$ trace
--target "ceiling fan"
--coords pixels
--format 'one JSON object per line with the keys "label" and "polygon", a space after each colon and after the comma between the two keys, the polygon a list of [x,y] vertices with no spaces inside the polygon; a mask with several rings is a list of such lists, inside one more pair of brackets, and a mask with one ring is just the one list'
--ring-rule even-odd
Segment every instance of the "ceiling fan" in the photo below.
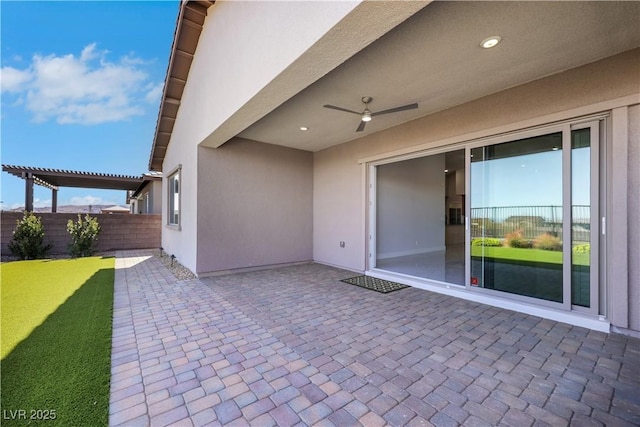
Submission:
{"label": "ceiling fan", "polygon": [[416,103],[410,104],[376,112],[369,111],[368,105],[372,100],[372,98],[368,96],[364,96],[361,100],[365,105],[364,111],[360,112],[353,111],[348,109],[332,105],[325,105],[322,107],[350,113],[355,114],[361,117],[361,121],[356,130],[356,132],[360,132],[364,130],[366,123],[372,120],[372,117],[387,114],[418,108],[418,104]]}

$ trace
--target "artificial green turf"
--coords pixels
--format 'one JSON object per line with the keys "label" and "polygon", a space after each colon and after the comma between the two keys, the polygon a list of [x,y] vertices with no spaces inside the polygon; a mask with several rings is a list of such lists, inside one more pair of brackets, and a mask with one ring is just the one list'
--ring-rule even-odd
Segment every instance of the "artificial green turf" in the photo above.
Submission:
{"label": "artificial green turf", "polygon": [[[482,257],[500,259],[510,261],[520,261],[537,263],[558,264],[562,264],[562,251],[552,251],[530,248],[493,247],[471,246],[471,256],[476,257]],[[573,264],[585,266],[589,265],[589,260],[590,254],[586,253],[573,253]]]}
{"label": "artificial green turf", "polygon": [[[113,258],[92,257],[70,260],[42,260],[5,263],[0,266],[1,299],[1,392],[2,425],[96,426],[107,425],[108,421],[111,340],[115,262]],[[55,410],[55,420],[30,420],[31,416],[39,418],[52,414]],[[22,419],[17,410],[24,410],[27,419]]]}

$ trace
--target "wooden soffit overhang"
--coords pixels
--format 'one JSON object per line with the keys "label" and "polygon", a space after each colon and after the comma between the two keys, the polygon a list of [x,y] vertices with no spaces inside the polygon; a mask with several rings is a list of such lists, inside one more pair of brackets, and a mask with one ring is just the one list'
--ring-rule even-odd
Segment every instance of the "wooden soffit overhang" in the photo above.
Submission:
{"label": "wooden soffit overhang", "polygon": [[171,136],[192,62],[207,13],[208,8],[216,2],[214,0],[181,1],[165,80],[149,163],[149,171],[161,171],[163,162]]}

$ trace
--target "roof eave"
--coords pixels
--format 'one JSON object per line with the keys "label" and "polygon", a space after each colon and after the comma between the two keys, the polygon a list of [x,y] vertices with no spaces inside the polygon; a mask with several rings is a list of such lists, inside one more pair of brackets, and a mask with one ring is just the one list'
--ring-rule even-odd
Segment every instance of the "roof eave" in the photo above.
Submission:
{"label": "roof eave", "polygon": [[159,175],[155,175],[143,174],[143,182],[127,197],[132,198],[137,198],[142,192],[147,185],[155,181],[161,181],[163,176]]}
{"label": "roof eave", "polygon": [[208,8],[215,3],[215,0],[182,0],[180,6],[163,90],[149,162],[149,170],[160,172],[169,142],[191,65],[207,13]]}

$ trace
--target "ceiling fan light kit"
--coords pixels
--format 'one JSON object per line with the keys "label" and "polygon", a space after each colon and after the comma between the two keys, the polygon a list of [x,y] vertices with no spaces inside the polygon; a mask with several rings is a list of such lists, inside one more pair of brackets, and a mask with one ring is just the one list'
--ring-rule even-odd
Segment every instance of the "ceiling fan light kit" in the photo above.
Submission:
{"label": "ceiling fan light kit", "polygon": [[365,97],[362,97],[362,101],[365,105],[365,109],[362,114],[361,119],[364,123],[365,122],[371,121],[372,117],[371,112],[368,108],[368,104],[372,101],[372,98],[367,96],[363,96]]}
{"label": "ceiling fan light kit", "polygon": [[365,108],[362,112],[358,112],[341,107],[336,106],[327,104],[322,107],[339,111],[346,112],[358,115],[361,117],[361,121],[356,130],[357,133],[363,131],[365,126],[367,122],[371,121],[374,116],[393,113],[418,108],[418,104],[416,103],[410,104],[389,109],[377,112],[371,112],[368,107],[368,105],[372,100],[372,98],[368,96],[365,96],[360,99],[364,104]]}

